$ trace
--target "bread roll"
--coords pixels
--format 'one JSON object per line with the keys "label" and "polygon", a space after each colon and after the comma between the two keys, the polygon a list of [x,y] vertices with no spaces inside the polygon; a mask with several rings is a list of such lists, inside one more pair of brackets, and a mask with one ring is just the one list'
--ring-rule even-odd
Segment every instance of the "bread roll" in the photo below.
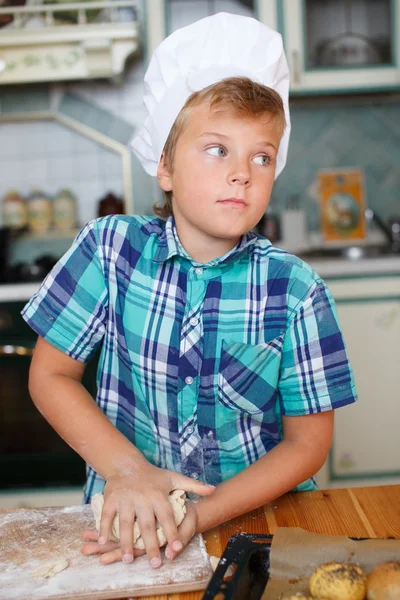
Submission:
{"label": "bread roll", "polygon": [[297,593],[297,594],[282,598],[282,600],[326,600],[325,598],[319,597],[318,598],[305,595],[301,593]]}
{"label": "bread roll", "polygon": [[313,597],[321,597],[327,600],[364,600],[366,595],[367,587],[367,578],[363,570],[356,565],[331,562],[319,566],[315,569],[310,578],[309,583],[310,591]]}
{"label": "bread roll", "polygon": [[392,561],[376,566],[367,577],[367,600],[400,600],[400,562],[396,561]]}
{"label": "bread roll", "polygon": [[299,593],[297,593],[297,594],[286,597],[288,596],[285,596],[281,599],[283,600],[315,600],[310,596]]}

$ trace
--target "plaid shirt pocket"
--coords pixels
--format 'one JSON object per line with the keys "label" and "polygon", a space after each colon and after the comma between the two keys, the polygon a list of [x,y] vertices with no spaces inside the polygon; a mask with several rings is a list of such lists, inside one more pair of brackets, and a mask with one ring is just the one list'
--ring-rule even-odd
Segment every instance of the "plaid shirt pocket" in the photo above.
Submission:
{"label": "plaid shirt pocket", "polygon": [[223,340],[222,345],[220,368],[218,378],[218,399],[220,404],[228,409],[251,415],[261,415],[275,410],[275,406],[283,343],[283,335],[267,343],[253,345]]}

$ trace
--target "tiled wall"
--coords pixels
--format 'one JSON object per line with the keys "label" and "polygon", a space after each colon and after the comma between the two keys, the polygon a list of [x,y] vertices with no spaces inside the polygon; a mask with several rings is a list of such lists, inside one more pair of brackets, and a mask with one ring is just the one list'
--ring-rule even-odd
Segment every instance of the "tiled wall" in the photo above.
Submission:
{"label": "tiled wall", "polygon": [[3,197],[10,188],[16,189],[26,197],[36,188],[52,197],[66,187],[78,198],[78,214],[79,224],[84,224],[96,215],[98,201],[108,190],[119,196],[123,195],[122,166],[121,155],[111,151],[55,121],[37,121],[39,122],[5,123],[0,124],[0,196]]}
{"label": "tiled wall", "polygon": [[319,227],[318,191],[316,184],[319,169],[355,167],[362,169],[364,175],[366,203],[386,220],[395,215],[400,216],[400,95],[371,95],[362,97],[295,99],[291,101],[292,130],[286,167],[275,183],[270,205],[271,211],[280,212],[285,208],[291,198],[295,196],[298,201],[298,205],[306,210],[309,229],[316,231]]}

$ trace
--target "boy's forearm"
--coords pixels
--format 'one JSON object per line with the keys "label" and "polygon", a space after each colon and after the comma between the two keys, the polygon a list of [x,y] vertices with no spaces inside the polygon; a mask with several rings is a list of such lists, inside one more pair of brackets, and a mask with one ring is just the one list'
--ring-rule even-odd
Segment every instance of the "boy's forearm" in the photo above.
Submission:
{"label": "boy's forearm", "polygon": [[80,382],[62,374],[53,374],[45,377],[40,384],[35,384],[30,390],[33,401],[39,410],[61,437],[97,472],[105,479],[116,473],[131,472],[146,462],[143,456],[114,426],[102,412],[88,392]]}
{"label": "boy's forearm", "polygon": [[292,489],[299,484],[315,474],[323,464],[326,456],[321,456],[315,448],[290,441],[283,441],[255,463],[230,479],[217,486],[212,495],[199,501],[196,505],[198,516],[198,533],[203,532],[231,519],[255,509],[271,501]]}

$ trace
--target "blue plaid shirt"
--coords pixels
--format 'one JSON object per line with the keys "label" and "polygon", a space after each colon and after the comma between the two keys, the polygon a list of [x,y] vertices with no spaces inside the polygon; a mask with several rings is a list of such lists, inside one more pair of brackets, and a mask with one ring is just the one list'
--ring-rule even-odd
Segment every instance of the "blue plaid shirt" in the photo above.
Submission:
{"label": "blue plaid shirt", "polygon": [[[352,374],[331,296],[324,283],[310,267],[299,259],[272,246],[269,241],[253,233],[247,233],[229,253],[206,264],[197,263],[186,253],[179,240],[173,218],[164,221],[154,217],[111,216],[89,222],[23,310],[23,317],[34,330],[51,344],[76,360],[87,361],[102,344],[99,364],[97,403],[113,424],[155,465],[217,484],[233,476],[264,455],[282,440],[282,415],[305,415],[333,409],[355,402],[356,396]],[[88,466],[85,493],[86,500],[104,488],[104,480]],[[314,481],[309,479],[296,489],[314,489]]]}

